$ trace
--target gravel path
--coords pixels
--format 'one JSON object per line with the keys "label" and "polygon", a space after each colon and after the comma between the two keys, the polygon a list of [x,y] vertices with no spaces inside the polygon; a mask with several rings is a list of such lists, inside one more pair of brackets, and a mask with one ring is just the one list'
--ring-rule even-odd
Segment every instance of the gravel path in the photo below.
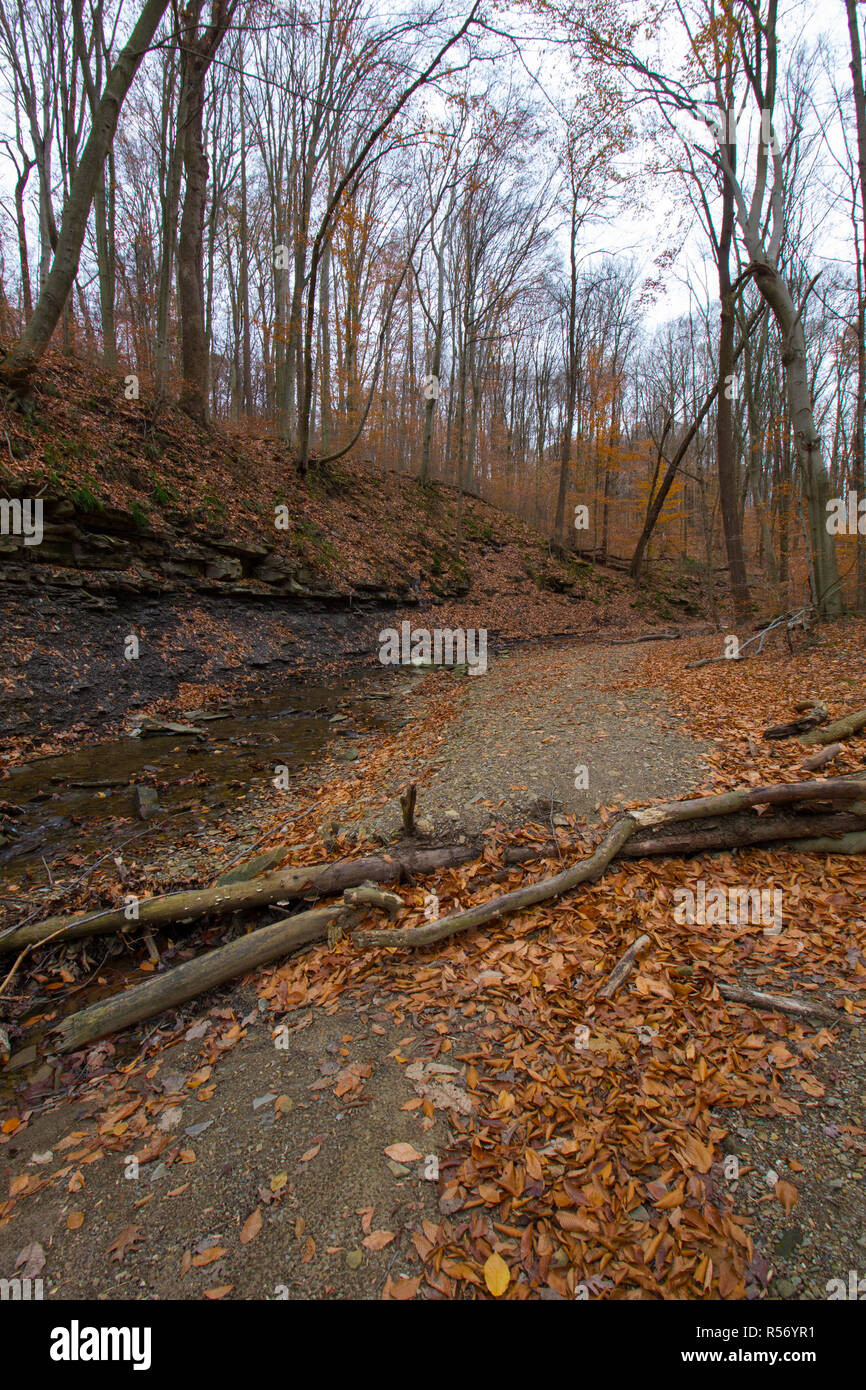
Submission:
{"label": "gravel path", "polygon": [[[571,815],[593,823],[601,807],[641,800],[670,799],[695,790],[707,777],[702,754],[706,746],[686,733],[664,694],[652,689],[620,689],[619,678],[633,670],[635,648],[592,645],[515,650],[492,661],[484,675],[463,678],[436,673],[418,681],[461,681],[455,716],[435,748],[416,750],[404,773],[418,782],[418,817],[432,822],[437,835],[453,834],[457,827],[473,836],[493,822],[522,823],[528,818]],[[391,838],[393,815],[366,823],[371,832]]]}

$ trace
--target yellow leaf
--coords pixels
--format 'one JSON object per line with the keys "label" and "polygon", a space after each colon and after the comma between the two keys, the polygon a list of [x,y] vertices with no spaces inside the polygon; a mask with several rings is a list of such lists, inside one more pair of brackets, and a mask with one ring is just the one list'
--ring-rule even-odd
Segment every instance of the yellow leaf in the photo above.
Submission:
{"label": "yellow leaf", "polygon": [[66,1225],[69,1230],[77,1230],[84,1224],[84,1213],[80,1211],[73,1211],[68,1214]]}
{"label": "yellow leaf", "polygon": [[509,1268],[501,1256],[494,1252],[488,1258],[483,1268],[484,1279],[489,1292],[498,1298],[504,1294],[510,1283],[511,1277]]}

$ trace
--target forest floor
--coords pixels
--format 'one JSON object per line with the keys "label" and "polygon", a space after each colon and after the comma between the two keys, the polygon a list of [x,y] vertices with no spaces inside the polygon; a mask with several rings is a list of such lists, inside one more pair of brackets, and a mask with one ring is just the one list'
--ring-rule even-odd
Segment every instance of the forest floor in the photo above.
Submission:
{"label": "forest floor", "polygon": [[[119,988],[226,936],[218,923],[158,938],[160,966],[139,941],[106,964],[103,942],[43,954],[35,974],[14,977],[4,1012],[22,1068],[0,1075],[0,1275],[43,1277],[49,1298],[231,1298],[822,1298],[866,1263],[866,1067],[861,1028],[827,1027],[721,1000],[719,981],[815,997],[861,1021],[866,1009],[865,871],[858,858],[755,849],[714,855],[615,862],[602,879],[552,903],[419,952],[317,946],[65,1060],[41,1051],[44,1026],[101,990]],[[437,838],[478,842],[478,860],[401,886],[400,927],[421,924],[432,893],[439,915],[551,874],[589,848],[617,812],[636,804],[798,776],[800,745],[761,742],[761,730],[788,717],[795,699],[824,696],[834,717],[866,704],[866,623],[852,620],[826,626],[792,657],[779,645],[750,661],[686,670],[686,661],[720,651],[718,636],[632,646],[562,643],[501,654],[482,678],[435,673],[405,678],[390,722],[366,731],[351,765],[323,749],[314,778],[297,783],[289,826],[279,793],[264,789],[225,815],[193,855],[182,841],[130,853],[121,883],[110,861],[82,875],[80,863],[57,867],[44,911],[116,901],[123,892],[212,880],[245,849],[283,847],[285,863],[309,864],[397,840],[399,788],[413,780]],[[675,889],[698,884],[782,889],[782,933],[754,924],[684,925],[673,914]],[[637,972],[610,1002],[596,998],[600,982],[640,932],[652,940]],[[555,832],[563,847],[551,858],[501,872],[506,845],[550,840]],[[862,767],[854,750],[838,759],[834,774]],[[587,767],[588,787],[575,786],[576,767]]]}

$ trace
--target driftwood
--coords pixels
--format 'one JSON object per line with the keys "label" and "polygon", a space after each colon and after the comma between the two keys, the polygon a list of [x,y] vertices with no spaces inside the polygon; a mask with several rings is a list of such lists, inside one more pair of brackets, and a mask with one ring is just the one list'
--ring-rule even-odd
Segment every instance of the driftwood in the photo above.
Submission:
{"label": "driftwood", "polygon": [[456,866],[475,858],[477,851],[467,844],[433,849],[401,850],[353,859],[273,871],[250,880],[226,886],[177,893],[140,901],[137,918],[130,920],[123,909],[51,918],[0,935],[0,951],[11,951],[38,945],[50,936],[55,943],[86,936],[144,928],[157,929],[192,921],[207,915],[222,915],[316,893],[320,897],[341,892],[369,880],[373,882],[399,881],[403,876],[427,874],[439,868]]}
{"label": "driftwood", "polygon": [[764,740],[782,740],[802,735],[826,723],[829,718],[829,713],[824,703],[818,703],[809,708],[808,712],[801,715],[799,719],[764,730],[762,736]]}
{"label": "driftwood", "polygon": [[554,876],[433,921],[422,927],[387,930],[362,930],[355,932],[353,940],[360,946],[415,947],[428,945],[473,927],[479,926],[562,896],[580,883],[598,878],[636,832],[669,822],[712,818],[760,805],[789,805],[796,802],[829,801],[855,804],[863,799],[864,783],[855,779],[817,779],[810,781],[743,789],[629,812],[614,823],[593,853],[586,859]]}
{"label": "driftwood", "polygon": [[[100,1037],[164,1011],[312,941],[332,940],[332,932],[351,928],[361,903],[386,909],[392,916],[402,903],[397,894],[385,893],[375,887],[374,878],[399,878],[402,871],[421,873],[476,856],[470,845],[390,856],[386,855],[274,873],[225,889],[151,900],[149,907],[166,912],[166,905],[184,898],[184,918],[170,917],[169,921],[184,920],[190,913],[189,898],[197,898],[196,915],[224,908],[228,896],[235,908],[243,893],[253,892],[251,904],[261,904],[292,893],[345,891],[345,904],[303,912],[263,928],[74,1014],[54,1027],[59,1052],[70,1052]],[[554,876],[417,928],[356,931],[353,940],[360,946],[422,946],[563,895],[582,882],[598,879],[616,856],[630,843],[672,823],[740,815],[751,807],[809,801],[832,801],[863,809],[863,782],[856,779],[822,779],[747,789],[631,811],[614,822],[592,855]],[[602,987],[599,997],[610,998],[650,939],[643,935],[628,949]],[[147,925],[158,924],[151,912]],[[832,817],[807,818],[829,821]]]}
{"label": "driftwood", "polygon": [[803,770],[810,771],[815,771],[833,761],[843,751],[842,744],[837,742],[830,745],[818,752],[803,760],[801,765]]}
{"label": "driftwood", "polygon": [[649,945],[651,938],[647,935],[641,935],[636,940],[625,952],[609,975],[605,983],[598,993],[598,998],[611,998],[633,969],[638,955]]}
{"label": "driftwood", "polygon": [[866,726],[866,709],[861,709],[819,730],[815,730],[802,737],[801,742],[805,745],[817,744],[826,745],[841,739],[846,739]]}
{"label": "driftwood", "polygon": [[66,1018],[51,1031],[58,1038],[54,1048],[61,1053],[75,1050],[94,1040],[172,1008],[230,979],[240,976],[305,944],[327,938],[328,926],[348,911],[338,906],[311,910],[276,922],[112,996]]}
{"label": "driftwood", "polygon": [[717,988],[721,996],[728,1001],[745,1004],[757,1008],[779,1011],[797,1017],[817,1017],[830,1022],[846,1024],[850,1026],[860,1026],[861,1020],[857,1017],[849,1015],[840,1010],[836,1010],[793,997],[777,996],[765,992],[743,987],[718,984]]}
{"label": "driftwood", "polygon": [[[840,836],[866,829],[866,799],[860,814],[856,814],[857,802],[849,812],[760,816],[752,812],[736,813],[694,826],[676,823],[652,828],[636,834],[624,844],[618,857],[624,859],[683,855],[707,852],[721,852],[757,845],[771,845],[779,847],[802,840]],[[546,842],[505,848],[503,858],[507,868],[499,872],[501,877],[507,876],[508,868],[539,859],[555,857],[559,853],[576,847],[567,843]]]}
{"label": "driftwood", "polygon": [[348,889],[344,892],[344,902],[349,906],[358,906],[369,905],[378,907],[384,910],[392,920],[396,917],[397,912],[406,906],[402,898],[398,894],[376,888],[373,884],[365,883],[356,888]]}
{"label": "driftwood", "polygon": [[651,633],[631,638],[619,639],[610,639],[606,645],[621,645],[638,643],[659,640],[676,640],[681,638],[681,632],[675,628],[674,630],[657,633]]}

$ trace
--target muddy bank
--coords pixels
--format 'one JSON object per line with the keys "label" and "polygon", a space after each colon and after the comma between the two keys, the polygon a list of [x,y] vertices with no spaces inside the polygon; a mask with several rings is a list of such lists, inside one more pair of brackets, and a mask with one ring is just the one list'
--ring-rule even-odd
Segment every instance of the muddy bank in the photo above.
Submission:
{"label": "muddy bank", "polygon": [[156,597],[85,596],[46,591],[7,591],[3,597],[4,628],[0,653],[3,686],[0,692],[0,750],[16,762],[22,754],[49,751],[54,744],[83,743],[131,726],[146,708],[183,711],[220,696],[247,699],[272,693],[276,683],[326,681],[349,667],[379,670],[377,634],[407,614],[380,608],[349,607],[340,612],[321,606],[289,606],[285,600],[245,601],[190,592]]}

